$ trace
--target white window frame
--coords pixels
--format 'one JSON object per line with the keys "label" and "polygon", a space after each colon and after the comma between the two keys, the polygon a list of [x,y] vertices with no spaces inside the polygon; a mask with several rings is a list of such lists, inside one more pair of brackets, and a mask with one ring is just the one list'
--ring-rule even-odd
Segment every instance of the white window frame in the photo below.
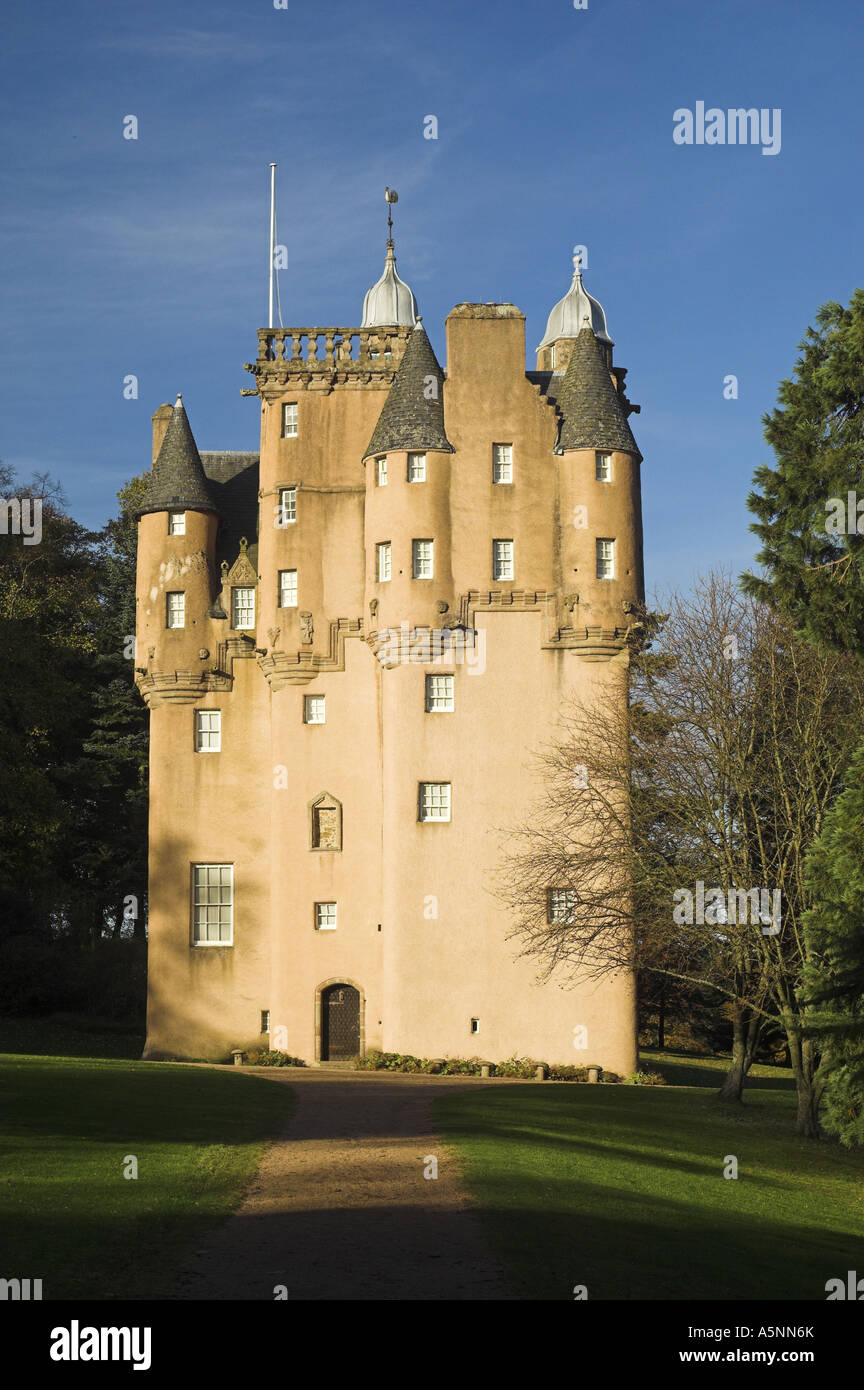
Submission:
{"label": "white window frame", "polygon": [[407,480],[409,483],[426,482],[426,461],[427,457],[425,452],[409,452],[407,455]]}
{"label": "white window frame", "polygon": [[177,630],[185,628],[185,591],[167,591],[166,596],[166,629]]}
{"label": "white window frame", "polygon": [[284,402],[282,413],[282,438],[294,438],[298,436],[299,430],[299,416],[298,403],[296,402]]}
{"label": "white window frame", "polygon": [[336,930],[338,926],[338,905],[336,901],[315,901],[314,908],[315,930],[320,931],[327,931]]}
{"label": "white window frame", "polygon": [[455,676],[451,673],[431,673],[425,675],[425,708],[428,713],[451,712],[455,711]]}
{"label": "white window frame", "polygon": [[492,444],[492,476],[493,484],[500,485],[508,485],[513,483],[513,444],[500,442]]}
{"label": "white window frame", "polygon": [[615,579],[616,575],[616,558],[615,551],[616,547],[614,538],[596,538],[595,548],[596,560],[596,576],[598,580],[607,581]]}
{"label": "white window frame", "polygon": [[326,697],[323,693],[304,695],[304,723],[308,725],[322,725],[326,723]]}
{"label": "white window frame", "polygon": [[500,582],[513,582],[515,575],[515,546],[512,538],[493,539],[492,570],[493,581]]}
{"label": "white window frame", "polygon": [[611,452],[605,451],[595,451],[595,481],[606,483],[611,483],[612,479],[612,456]]}
{"label": "white window frame", "polygon": [[295,485],[279,489],[278,527],[284,527],[297,522],[297,489]]}
{"label": "white window frame", "polygon": [[[255,587],[250,585],[233,585],[231,595],[231,629],[237,631],[254,631],[256,624],[256,594]],[[242,594],[251,595],[251,601],[241,605],[237,597]],[[243,623],[238,622],[241,613],[251,613],[251,621]]]}
{"label": "white window frame", "polygon": [[[412,539],[412,578],[425,580],[434,578],[434,540],[430,538]],[[428,546],[428,550],[420,549]]]}
{"label": "white window frame", "polygon": [[377,582],[390,582],[392,574],[392,564],[391,541],[376,543],[376,570]]}
{"label": "white window frame", "polygon": [[386,454],[375,458],[376,476],[376,486],[380,487],[388,484],[388,458]]}
{"label": "white window frame", "polygon": [[422,823],[447,823],[451,822],[452,806],[452,784],[448,782],[419,782],[418,787],[418,821]]}
{"label": "white window frame", "polygon": [[169,513],[169,535],[186,535],[186,515],[185,511],[173,511]]}
{"label": "white window frame", "polygon": [[216,753],[221,751],[221,709],[195,709],[194,714],[194,748],[196,753]]}
{"label": "white window frame", "polygon": [[575,919],[576,895],[574,890],[568,889],[549,889],[547,899],[547,924],[571,924]]}
{"label": "white window frame", "polygon": [[[296,608],[298,604],[298,592],[299,582],[297,569],[285,569],[278,572],[278,608]],[[293,585],[286,583],[288,576],[293,576]],[[285,602],[287,594],[289,601]],[[293,598],[290,597],[293,592]]]}
{"label": "white window frame", "polygon": [[[234,864],[216,863],[192,863],[191,871],[192,945],[197,948],[233,946],[234,909]],[[219,875],[214,883],[208,877],[203,883],[198,876],[202,873]],[[210,939],[209,932],[214,925],[219,935],[219,939]],[[209,935],[205,937],[200,934],[202,926]],[[203,922],[199,917],[199,908],[204,914]],[[222,933],[227,928],[228,937],[223,939]]]}

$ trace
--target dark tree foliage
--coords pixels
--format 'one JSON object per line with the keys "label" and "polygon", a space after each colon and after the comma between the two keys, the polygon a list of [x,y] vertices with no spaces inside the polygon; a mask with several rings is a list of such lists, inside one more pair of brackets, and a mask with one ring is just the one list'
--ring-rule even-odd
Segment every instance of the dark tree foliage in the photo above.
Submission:
{"label": "dark tree foliage", "polygon": [[[121,493],[121,515],[100,533],[89,532],[67,514],[60,489],[42,476],[25,485],[0,466],[0,497],[40,500],[42,536],[31,545],[9,524],[0,538],[0,1013],[74,1009],[121,1017],[143,1008],[146,859],[146,711],[133,686],[134,662],[126,637],[134,631],[135,524],[128,511],[141,487],[137,480]],[[123,917],[123,903],[137,898],[138,918]]]}
{"label": "dark tree foliage", "polygon": [[[747,504],[758,519],[750,528],[760,537],[763,576],[742,575],[744,588],[788,615],[805,638],[820,647],[842,651],[864,661],[864,290],[858,289],[846,309],[834,302],[823,306],[800,348],[795,377],[780,384],[780,404],[765,420],[765,437],[775,451],[778,466],[758,468]],[[822,1071],[827,1075],[822,1115],[826,1126],[847,1143],[864,1143],[864,933],[864,880],[861,869],[864,834],[864,740],[850,763],[845,792],[840,796],[808,858],[809,884],[817,904],[806,917],[805,935],[814,957],[806,974],[816,1005],[808,1030],[824,1048]]]}
{"label": "dark tree foliage", "polygon": [[775,452],[776,466],[761,465],[754,474],[755,489],[748,496],[748,507],[757,519],[751,526],[762,545],[757,557],[764,574],[741,576],[746,591],[790,616],[802,634],[820,645],[864,655],[864,506],[857,530],[857,506],[853,506],[854,532],[836,530],[832,498],[847,504],[849,492],[864,502],[864,289],[855,290],[848,308],[832,302],[822,307],[802,343],[794,377],[780,382],[778,407],[764,417],[765,437]]}
{"label": "dark tree foliage", "polygon": [[811,946],[811,958],[806,977],[814,1007],[810,1028],[822,1042],[828,1079],[823,1119],[827,1130],[837,1134],[845,1145],[864,1144],[864,854],[862,850],[862,828],[864,824],[864,743],[852,758],[846,780],[846,787],[833,806],[809,856],[810,887],[817,905],[805,916],[804,927]]}

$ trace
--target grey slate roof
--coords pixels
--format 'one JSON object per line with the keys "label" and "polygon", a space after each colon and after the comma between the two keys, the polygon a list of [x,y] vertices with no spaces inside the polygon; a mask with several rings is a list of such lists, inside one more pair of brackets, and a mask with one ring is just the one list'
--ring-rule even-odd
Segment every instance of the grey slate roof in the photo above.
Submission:
{"label": "grey slate roof", "polygon": [[642,457],[631,431],[624,408],[609,374],[604,355],[590,327],[584,327],[578,335],[557,396],[556,403],[562,419],[556,452],[581,449],[615,450],[633,455],[641,461]]}
{"label": "grey slate roof", "polygon": [[224,559],[231,565],[237,557],[240,539],[245,537],[248,543],[248,555],[251,563],[257,567],[258,549],[257,545],[259,505],[259,454],[251,452],[201,451],[200,457],[220,518],[215,557],[218,566]]}
{"label": "grey slate roof", "polygon": [[[443,388],[444,376],[422,324],[418,322],[407,341],[407,345],[368,447],[363,457],[395,451],[421,450],[454,452],[446,436],[444,423]],[[428,377],[434,377],[438,383],[434,398],[428,400],[426,388]]]}
{"label": "grey slate roof", "polygon": [[216,512],[217,508],[207,480],[182,401],[178,398],[158,455],[147,480],[147,490],[138,514],[175,510],[191,510]]}

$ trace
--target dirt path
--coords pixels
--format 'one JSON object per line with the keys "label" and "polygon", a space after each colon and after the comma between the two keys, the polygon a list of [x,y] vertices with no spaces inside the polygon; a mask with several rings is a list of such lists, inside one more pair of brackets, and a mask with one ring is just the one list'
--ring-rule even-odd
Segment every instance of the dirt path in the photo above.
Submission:
{"label": "dirt path", "polygon": [[[285,1285],[291,1300],[485,1300],[510,1298],[450,1158],[430,1125],[430,1101],[445,1088],[466,1089],[465,1079],[317,1070],[284,1072],[262,1069],[257,1073],[294,1089],[298,1104],[286,1134],[269,1149],[242,1204],[222,1229],[214,1233],[183,1274],[175,1298],[205,1300],[274,1299],[274,1286]],[[438,1179],[424,1179],[424,1163],[429,1155],[438,1157]]]}

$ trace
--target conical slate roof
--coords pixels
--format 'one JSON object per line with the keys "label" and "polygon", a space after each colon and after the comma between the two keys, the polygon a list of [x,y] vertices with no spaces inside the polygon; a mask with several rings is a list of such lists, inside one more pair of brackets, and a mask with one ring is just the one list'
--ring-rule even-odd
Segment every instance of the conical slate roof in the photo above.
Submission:
{"label": "conical slate roof", "polygon": [[182,397],[178,395],[159,453],[147,480],[147,489],[138,514],[174,510],[218,511],[210,490],[195,441],[182,402]]}
{"label": "conical slate roof", "polygon": [[633,437],[622,402],[614,386],[602,351],[591,328],[585,325],[577,337],[556,401],[562,420],[556,452],[584,449],[626,452],[641,460],[642,456]]}
{"label": "conical slate roof", "polygon": [[446,436],[444,424],[443,391],[444,374],[437,360],[422,323],[419,321],[408,339],[406,347],[364,458],[393,451],[424,450],[454,452]]}

